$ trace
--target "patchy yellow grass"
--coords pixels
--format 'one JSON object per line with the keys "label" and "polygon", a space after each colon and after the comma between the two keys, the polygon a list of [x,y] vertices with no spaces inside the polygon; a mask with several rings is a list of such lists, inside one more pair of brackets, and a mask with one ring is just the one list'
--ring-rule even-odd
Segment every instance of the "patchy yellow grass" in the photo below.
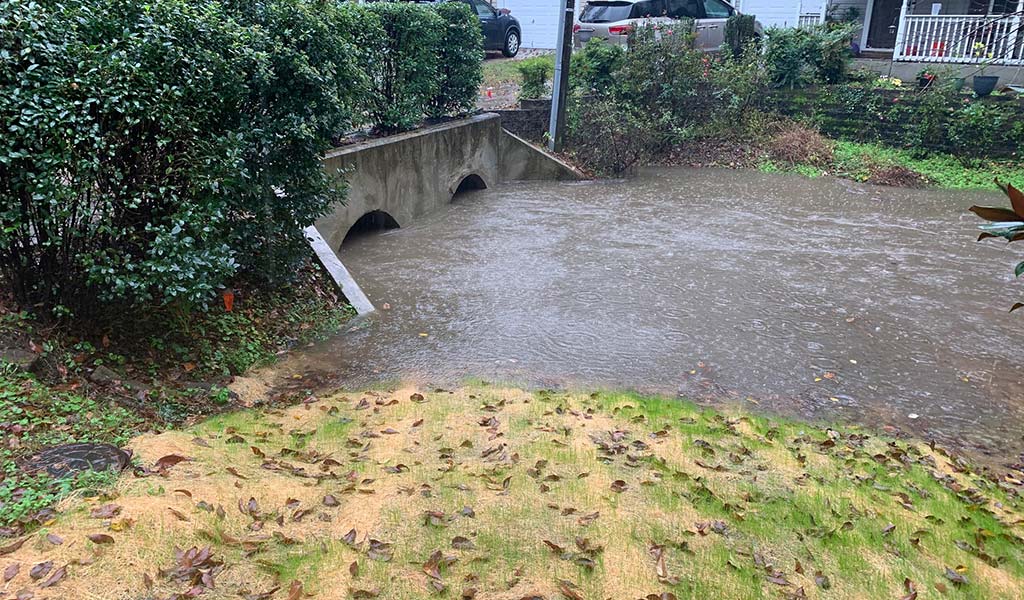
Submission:
{"label": "patchy yellow grass", "polygon": [[[28,588],[39,598],[161,599],[203,585],[202,598],[288,598],[292,589],[316,598],[422,598],[434,595],[502,600],[530,598],[768,598],[901,598],[908,578],[923,597],[976,598],[1024,598],[1024,556],[1020,502],[1015,490],[970,474],[926,446],[748,416],[702,411],[679,401],[610,394],[560,394],[474,387],[451,392],[407,389],[340,395],[279,411],[239,413],[217,417],[190,430],[142,436],[131,443],[140,464],[152,468],[163,456],[176,455],[190,459],[145,477],[124,476],[109,497],[66,501],[58,519],[0,560],[2,570],[18,563],[18,572],[0,587],[3,598]],[[212,548],[213,561],[178,578],[163,572],[176,567],[175,548]],[[30,568],[46,561],[67,568],[67,577],[41,590]],[[89,512],[108,503],[120,507],[116,516],[93,518]],[[966,585],[949,580],[947,567],[966,576]],[[96,544],[87,537],[108,534],[114,543]],[[200,576],[212,567],[212,586]]]}

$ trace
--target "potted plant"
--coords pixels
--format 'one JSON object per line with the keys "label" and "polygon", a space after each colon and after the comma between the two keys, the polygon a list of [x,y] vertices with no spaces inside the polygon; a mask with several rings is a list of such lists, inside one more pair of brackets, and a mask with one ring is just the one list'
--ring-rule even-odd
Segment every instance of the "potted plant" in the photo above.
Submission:
{"label": "potted plant", "polygon": [[930,68],[927,67],[918,72],[917,77],[919,88],[923,89],[928,87],[935,81],[938,76],[938,74]]}
{"label": "potted plant", "polygon": [[[993,76],[985,75],[986,63],[981,61],[979,71],[974,75],[972,84],[975,94],[980,97],[987,96],[992,93],[998,81],[998,76]],[[974,56],[989,59],[993,57],[992,53],[986,53],[986,45],[980,42],[978,42],[973,45]]]}

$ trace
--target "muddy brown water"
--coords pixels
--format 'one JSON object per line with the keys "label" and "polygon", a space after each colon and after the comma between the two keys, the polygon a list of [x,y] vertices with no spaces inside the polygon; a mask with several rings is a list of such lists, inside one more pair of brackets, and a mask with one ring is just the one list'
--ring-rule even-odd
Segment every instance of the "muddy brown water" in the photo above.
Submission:
{"label": "muddy brown water", "polygon": [[344,333],[293,357],[284,366],[287,372],[315,372],[347,387],[400,380],[444,387],[470,378],[539,387],[620,388],[679,395],[709,403],[741,403],[756,410],[813,419],[892,427],[1004,463],[1018,460],[1024,434],[1024,318],[1006,311],[1024,290],[1011,277],[1019,252],[998,242],[976,243],[976,219],[964,210],[973,203],[1004,204],[999,193],[906,190],[867,186],[839,180],[725,170],[653,169],[630,181],[514,184],[458,196],[449,208],[404,228],[349,239],[340,256],[380,311]]}

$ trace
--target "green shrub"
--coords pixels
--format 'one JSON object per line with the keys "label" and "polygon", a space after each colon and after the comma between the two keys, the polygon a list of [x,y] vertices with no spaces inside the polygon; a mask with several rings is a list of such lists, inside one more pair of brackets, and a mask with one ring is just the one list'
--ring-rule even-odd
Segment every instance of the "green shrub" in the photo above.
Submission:
{"label": "green shrub", "polygon": [[715,106],[710,115],[710,125],[719,132],[729,135],[758,136],[763,133],[758,124],[763,119],[768,82],[763,55],[757,45],[747,45],[741,54],[724,59],[712,61],[709,73],[709,83]]}
{"label": "green shrub", "polygon": [[846,79],[852,57],[851,41],[858,28],[856,24],[835,22],[811,28],[811,44],[808,50],[808,60],[815,66],[817,79],[825,83],[833,84],[842,82]]}
{"label": "green shrub", "polygon": [[517,65],[517,69],[520,74],[522,81],[520,92],[520,99],[535,99],[543,97],[547,95],[547,81],[552,72],[552,66],[550,62],[541,57],[536,57],[519,61]]}
{"label": "green shrub", "polygon": [[988,156],[994,146],[1001,146],[1009,142],[1008,133],[1012,131],[1011,126],[1016,113],[1010,107],[995,103],[972,101],[952,113],[949,119],[948,128],[949,140],[957,150],[957,156],[968,162],[976,158]]}
{"label": "green shrub", "polygon": [[709,55],[693,48],[692,23],[679,23],[670,28],[655,26],[637,28],[630,39],[630,47],[616,77],[616,100],[652,121],[662,143],[670,143],[673,139],[687,135],[687,129],[695,124],[706,122],[712,107],[713,94],[708,84],[712,65]]}
{"label": "green shrub", "polygon": [[625,56],[625,49],[618,45],[611,44],[600,38],[591,38],[581,49],[572,55],[570,74],[570,87],[577,92],[602,94],[610,92],[615,81],[615,73],[621,66]]}
{"label": "green shrub", "polygon": [[478,24],[466,7],[380,3],[365,6],[321,0],[156,0],[142,4],[107,0],[0,0],[0,208],[0,276],[21,302],[81,315],[130,305],[173,304],[182,313],[205,304],[232,279],[275,285],[294,277],[294,264],[309,252],[300,230],[344,197],[344,186],[327,178],[319,161],[332,139],[367,120],[383,132],[414,127],[428,110],[434,116],[470,110],[480,77],[481,42]]}
{"label": "green shrub", "polygon": [[444,24],[438,43],[438,92],[429,103],[428,114],[432,117],[466,113],[474,109],[476,97],[482,80],[483,41],[478,17],[468,5],[460,2],[442,2],[436,9]]}
{"label": "green shrub", "polygon": [[367,49],[374,59],[370,62],[370,80],[375,84],[369,97],[368,112],[371,122],[378,130],[389,133],[410,129],[420,123],[429,105],[439,92],[438,71],[438,48],[444,23],[436,11],[429,6],[402,2],[376,2],[365,5],[367,10],[379,17],[384,36],[368,35],[364,41],[372,45]]}
{"label": "green shrub", "polygon": [[567,123],[566,142],[574,158],[583,168],[596,174],[617,176],[632,172],[650,153],[654,140],[652,122],[639,116],[629,107],[607,97],[596,100],[576,99],[570,107]]}
{"label": "green shrub", "polygon": [[805,86],[814,82],[839,83],[847,77],[851,57],[850,42],[857,26],[849,23],[831,23],[823,25],[799,28],[773,28],[768,31],[765,53],[770,76],[776,87],[796,88]]}
{"label": "green shrub", "polygon": [[732,56],[742,56],[748,46],[755,42],[757,38],[757,34],[755,28],[755,17],[752,15],[745,15],[735,14],[727,19],[724,30],[725,46],[730,52]]}
{"label": "green shrub", "polygon": [[[217,4],[164,0],[144,5],[106,0],[69,0],[65,2],[5,2],[0,5],[0,37],[5,60],[0,65],[0,118],[5,134],[0,142],[0,267],[19,300],[82,311],[94,310],[99,302],[200,303],[237,271],[253,265],[235,244],[248,248],[278,241],[273,231],[247,239],[248,223],[266,212],[275,185],[291,194],[272,209],[292,222],[311,222],[328,193],[321,173],[302,153],[318,153],[322,147],[258,128],[276,118],[288,120],[293,128],[310,125],[309,112],[291,113],[288,108],[301,101],[290,98],[280,105],[281,91],[288,88],[312,103],[320,102],[330,84],[314,72],[302,72],[288,82],[260,47],[269,44],[268,32],[243,28]],[[267,155],[289,164],[289,169],[266,170]],[[313,124],[315,129],[340,113]]]}

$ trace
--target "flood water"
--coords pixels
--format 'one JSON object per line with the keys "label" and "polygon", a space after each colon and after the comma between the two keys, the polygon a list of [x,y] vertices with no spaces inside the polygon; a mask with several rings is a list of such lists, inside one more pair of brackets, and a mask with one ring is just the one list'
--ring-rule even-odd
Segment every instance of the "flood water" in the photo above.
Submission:
{"label": "flood water", "polygon": [[1005,204],[998,193],[905,190],[867,186],[844,181],[726,170],[653,169],[630,181],[514,184],[458,196],[449,208],[404,228],[350,239],[340,256],[380,311],[357,327],[292,359],[289,369],[324,372],[347,387],[400,380],[430,385],[454,385],[468,377],[540,387],[623,388],[679,395],[708,403],[737,403],[768,413],[887,426],[1006,462],[1018,459],[1024,434],[1024,318],[1006,311],[1024,292],[1011,276],[1018,254],[998,241],[975,242],[977,219],[964,210],[973,203]]}

